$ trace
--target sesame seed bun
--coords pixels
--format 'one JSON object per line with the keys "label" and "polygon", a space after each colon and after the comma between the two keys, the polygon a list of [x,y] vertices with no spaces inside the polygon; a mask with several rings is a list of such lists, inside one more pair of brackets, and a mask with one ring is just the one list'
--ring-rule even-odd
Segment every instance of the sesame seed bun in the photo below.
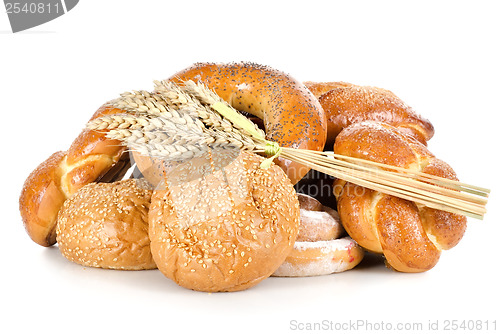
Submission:
{"label": "sesame seed bun", "polygon": [[281,168],[273,164],[267,169],[259,168],[262,158],[254,154],[243,152],[222,171],[217,171],[200,179],[182,184],[168,184],[165,190],[157,190],[153,193],[149,215],[151,246],[151,251],[160,271],[166,276],[185,288],[209,292],[242,290],[253,286],[269,276],[277,269],[291,251],[298,232],[299,222],[299,203],[291,182]]}
{"label": "sesame seed bun", "polygon": [[92,183],[83,187],[73,196],[65,202],[58,216],[56,233],[60,251],[68,260],[87,266],[114,269],[131,270],[152,269],[156,268],[150,250],[150,243],[148,235],[148,212],[152,192],[137,185],[137,180],[130,179],[111,183]]}

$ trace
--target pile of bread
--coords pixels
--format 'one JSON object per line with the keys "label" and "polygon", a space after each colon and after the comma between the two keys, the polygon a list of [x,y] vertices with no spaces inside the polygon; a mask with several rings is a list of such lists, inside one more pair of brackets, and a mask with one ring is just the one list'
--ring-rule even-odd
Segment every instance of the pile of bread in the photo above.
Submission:
{"label": "pile of bread", "polygon": [[[419,272],[431,269],[438,261],[441,251],[456,246],[465,232],[466,220],[464,216],[433,209],[405,200],[367,189],[339,179],[325,183],[325,177],[309,178],[309,168],[278,157],[270,168],[261,168],[262,156],[242,151],[223,168],[199,177],[191,177],[185,182],[170,182],[162,176],[162,167],[149,158],[133,153],[141,178],[122,179],[131,165],[128,150],[120,142],[106,138],[106,132],[84,129],[68,150],[55,153],[35,169],[26,180],[20,198],[20,213],[29,236],[41,246],[57,245],[67,259],[85,266],[127,270],[157,269],[181,286],[200,291],[236,291],[248,288],[271,276],[306,276],[323,275],[350,270],[362,261],[364,250],[384,255],[388,267],[403,272]],[[390,91],[340,82],[325,83],[299,82],[289,75],[266,66],[249,63],[233,63],[227,64],[197,63],[167,79],[176,82],[190,80],[201,81],[234,107],[260,123],[268,138],[284,146],[317,150],[332,150],[336,153],[419,171],[456,180],[456,175],[449,165],[435,157],[425,146],[435,131],[429,121],[421,117]],[[317,187],[326,187],[336,198],[314,197],[296,192],[304,182]],[[106,103],[91,118],[125,112]]]}

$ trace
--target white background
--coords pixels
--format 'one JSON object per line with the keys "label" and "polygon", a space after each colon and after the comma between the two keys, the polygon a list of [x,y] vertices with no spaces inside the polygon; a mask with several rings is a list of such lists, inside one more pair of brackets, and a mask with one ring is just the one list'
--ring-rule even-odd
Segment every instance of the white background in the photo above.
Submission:
{"label": "white background", "polygon": [[[420,322],[426,330],[430,321],[438,321],[442,330],[446,320],[486,320],[500,329],[497,244],[499,235],[498,186],[498,132],[500,60],[500,11],[495,1],[299,1],[111,1],[83,0],[67,14],[53,21],[24,32],[12,34],[3,7],[0,16],[0,85],[3,153],[1,165],[2,186],[2,237],[1,332],[58,332],[82,333],[111,331],[168,333],[175,329],[185,332],[256,332],[277,333],[298,332],[291,323],[369,321],[376,325]],[[44,248],[33,243],[25,233],[18,211],[18,199],[24,180],[33,169],[55,151],[67,149],[94,111],[104,102],[127,89],[152,89],[152,80],[165,78],[197,61],[236,61],[247,60],[272,66],[305,81],[345,81],[390,89],[433,123],[437,133],[428,145],[431,151],[454,167],[462,181],[491,188],[493,192],[484,221],[470,219],[467,233],[458,247],[444,253],[438,265],[426,274],[405,274],[389,271],[379,259],[370,258],[356,269],[346,273],[312,278],[270,278],[250,290],[236,293],[207,294],[183,289],[165,278],[159,271],[128,272],[83,268],[64,259],[56,247]]]}

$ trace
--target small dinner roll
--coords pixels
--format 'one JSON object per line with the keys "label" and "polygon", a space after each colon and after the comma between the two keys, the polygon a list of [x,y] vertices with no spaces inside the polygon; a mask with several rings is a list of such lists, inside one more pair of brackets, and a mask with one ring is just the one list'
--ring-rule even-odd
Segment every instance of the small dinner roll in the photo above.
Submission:
{"label": "small dinner roll", "polygon": [[[74,194],[83,186],[92,182],[113,181],[121,179],[130,165],[129,156],[124,146],[117,140],[112,140],[106,137],[106,131],[97,131],[85,129],[80,134],[73,142],[68,151],[60,151],[53,154],[30,173],[23,186],[19,200],[19,209],[26,230],[31,239],[38,244],[47,247],[56,243],[56,231],[57,215],[66,199],[70,198]],[[115,114],[124,111],[115,108],[107,104],[103,104],[90,119],[95,119],[102,116]]]}

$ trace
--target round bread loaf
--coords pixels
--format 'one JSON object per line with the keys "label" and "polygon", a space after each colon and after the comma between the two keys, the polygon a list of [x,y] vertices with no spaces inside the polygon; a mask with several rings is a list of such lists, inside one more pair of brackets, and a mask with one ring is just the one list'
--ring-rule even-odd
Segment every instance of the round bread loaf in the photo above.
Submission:
{"label": "round bread loaf", "polygon": [[111,183],[92,183],[85,186],[63,204],[58,216],[56,233],[60,251],[69,260],[82,265],[112,269],[132,270],[151,269],[156,268],[150,250],[150,243],[148,235],[148,213],[152,191],[139,186],[137,180],[130,179]]}
{"label": "round bread loaf", "polygon": [[284,260],[293,247],[299,229],[299,203],[291,182],[281,168],[273,163],[269,169],[260,169],[263,157],[247,152],[242,152],[237,158],[222,170],[216,171],[199,179],[183,183],[167,183],[165,189],[154,191],[149,215],[151,246],[152,253],[158,267],[163,274],[185,288],[207,292],[243,290],[255,285],[272,274]]}

